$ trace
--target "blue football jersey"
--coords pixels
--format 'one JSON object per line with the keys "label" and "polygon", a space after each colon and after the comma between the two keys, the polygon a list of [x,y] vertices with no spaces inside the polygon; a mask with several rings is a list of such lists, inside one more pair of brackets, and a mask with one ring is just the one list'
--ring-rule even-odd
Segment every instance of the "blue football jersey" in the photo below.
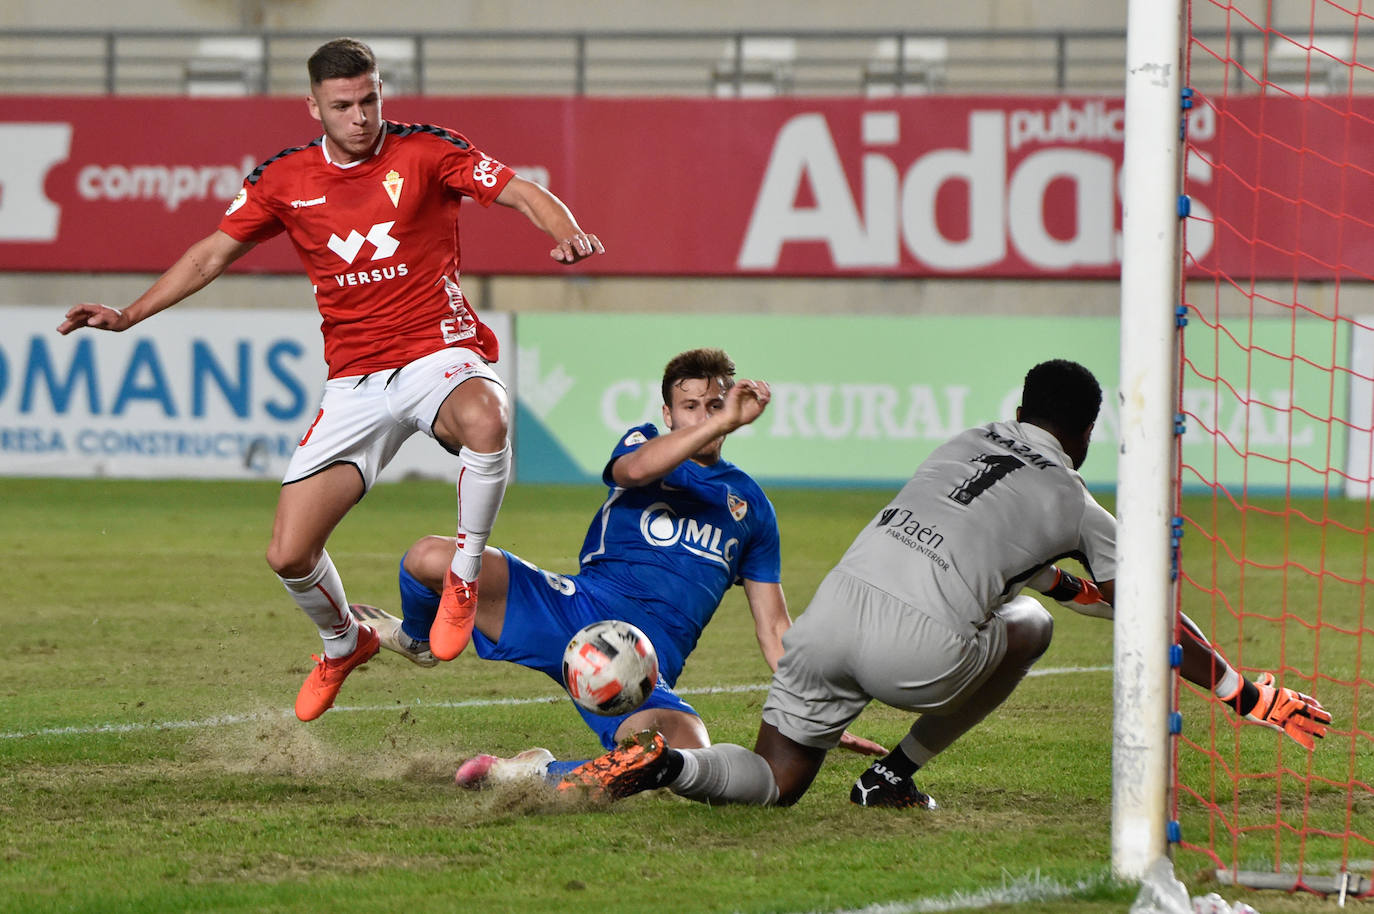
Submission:
{"label": "blue football jersey", "polygon": [[579,577],[601,591],[611,590],[622,597],[620,617],[644,629],[663,659],[680,663],[690,653],[729,587],[744,579],[767,583],[780,582],[780,547],[775,511],[756,481],[725,459],[706,467],[687,459],[664,478],[645,486],[626,489],[616,485],[610,471],[613,462],[659,434],[653,423],[630,429],[616,445],[602,475],[610,491],[588,531],[581,553]]}

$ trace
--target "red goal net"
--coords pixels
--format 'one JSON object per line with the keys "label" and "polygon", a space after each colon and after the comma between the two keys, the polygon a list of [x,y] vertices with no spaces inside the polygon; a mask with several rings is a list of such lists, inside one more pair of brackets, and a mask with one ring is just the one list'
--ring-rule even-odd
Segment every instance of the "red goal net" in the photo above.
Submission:
{"label": "red goal net", "polygon": [[1355,3],[1191,0],[1186,45],[1185,239],[1179,392],[1178,590],[1180,605],[1236,667],[1251,679],[1268,670],[1284,685],[1317,697],[1334,716],[1328,736],[1310,753],[1280,733],[1241,722],[1205,690],[1179,683],[1174,806],[1179,873],[1213,870],[1222,882],[1350,896],[1374,896],[1374,615],[1370,555],[1374,540],[1370,495],[1374,464],[1374,16]]}

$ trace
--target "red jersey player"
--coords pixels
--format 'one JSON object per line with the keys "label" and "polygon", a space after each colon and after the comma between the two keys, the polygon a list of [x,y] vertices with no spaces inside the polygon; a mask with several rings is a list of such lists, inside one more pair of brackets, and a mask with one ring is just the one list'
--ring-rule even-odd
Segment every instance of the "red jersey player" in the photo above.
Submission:
{"label": "red jersey player", "polygon": [[64,335],[84,326],[119,332],[171,306],[208,284],[256,244],[285,230],[315,286],[329,375],[318,411],[290,461],[279,498],[266,560],[324,639],[324,652],[296,697],[295,712],[302,721],[315,719],[331,706],[347,673],[377,653],[379,633],[352,619],[341,580],[325,548],[327,537],[353,504],[361,499],[404,440],[419,429],[459,456],[457,537],[460,547],[446,576],[442,601],[431,634],[431,653],[450,660],[466,647],[473,627],[480,560],[509,476],[508,401],[489,363],[497,358],[497,340],[468,304],[459,287],[458,211],[462,197],[515,208],[556,241],[550,257],[567,265],[605,251],[597,236],[583,232],[566,206],[554,195],[476,149],[465,137],[440,127],[388,123],[381,119],[381,83],[372,50],[354,39],[336,39],[320,47],[309,59],[309,112],[323,124],[323,136],[304,146],[281,151],[251,173],[215,232],[193,244],[149,289],[122,311],[97,304],[77,304],[56,329]]}

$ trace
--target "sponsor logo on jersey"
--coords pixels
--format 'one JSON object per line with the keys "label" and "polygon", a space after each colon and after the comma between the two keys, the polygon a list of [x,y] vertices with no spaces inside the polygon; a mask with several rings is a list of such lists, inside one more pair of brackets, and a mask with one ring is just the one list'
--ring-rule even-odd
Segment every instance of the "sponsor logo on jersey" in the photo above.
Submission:
{"label": "sponsor logo on jersey", "polygon": [[457,374],[473,370],[475,367],[474,362],[466,361],[444,372],[444,379],[450,379]]}
{"label": "sponsor logo on jersey", "polygon": [[919,542],[937,548],[943,543],[944,537],[931,525],[927,525],[918,520],[910,509],[897,507],[888,507],[881,512],[876,523],[876,527],[895,527],[908,536],[916,538]]}
{"label": "sponsor logo on jersey", "polygon": [[247,202],[248,196],[247,188],[241,188],[228,207],[226,211],[225,215],[229,215],[233,213],[243,206]]}
{"label": "sponsor logo on jersey", "polygon": [[923,523],[916,517],[910,509],[891,506],[881,511],[875,522],[875,528],[884,529],[884,533],[915,552],[924,556],[943,570],[949,570],[949,562],[939,551],[944,543],[944,536],[936,530],[935,526]]}
{"label": "sponsor logo on jersey", "polygon": [[400,174],[393,169],[388,172],[383,182],[383,185],[394,207],[399,207],[399,201],[404,180]]}
{"label": "sponsor logo on jersey", "polygon": [[453,316],[442,320],[439,325],[442,338],[447,343],[452,344],[474,337],[477,333],[477,324],[474,314],[467,306],[462,292],[455,277],[445,276],[444,281],[445,290]]}
{"label": "sponsor logo on jersey", "polygon": [[702,523],[693,518],[684,519],[676,514],[671,506],[663,502],[657,502],[644,509],[640,519],[640,531],[646,542],[658,548],[671,548],[679,545],[691,553],[721,565],[728,570],[739,546],[738,538],[725,538],[721,529],[709,523]]}
{"label": "sponsor logo on jersey", "polygon": [[475,164],[473,174],[474,182],[489,188],[495,187],[498,179],[497,175],[505,168],[504,164],[493,159],[489,156],[483,155],[482,159]]}
{"label": "sponsor logo on jersey", "polygon": [[387,281],[408,275],[408,264],[402,263],[398,265],[333,275],[339,287],[365,285],[370,283]]}
{"label": "sponsor logo on jersey", "polygon": [[628,447],[640,445],[646,442],[647,438],[641,431],[634,430],[623,440],[622,445]]}
{"label": "sponsor logo on jersey", "polygon": [[318,197],[307,200],[299,199],[291,201],[290,205],[294,209],[317,206],[322,205],[326,203],[326,196],[323,195]]}
{"label": "sponsor logo on jersey", "polygon": [[748,507],[747,502],[732,493],[727,494],[727,506],[733,518],[739,522],[743,521],[747,513]]}
{"label": "sponsor logo on jersey", "polygon": [[350,265],[358,256],[365,242],[371,243],[374,248],[371,260],[375,261],[392,257],[399,245],[399,241],[389,234],[389,230],[396,224],[392,221],[372,225],[364,236],[354,228],[346,239],[332,233],[327,243],[328,248]]}

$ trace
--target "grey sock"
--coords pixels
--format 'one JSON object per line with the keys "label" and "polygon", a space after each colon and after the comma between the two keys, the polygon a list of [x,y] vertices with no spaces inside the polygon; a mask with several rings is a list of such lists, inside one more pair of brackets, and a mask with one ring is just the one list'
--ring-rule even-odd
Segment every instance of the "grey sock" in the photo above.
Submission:
{"label": "grey sock", "polygon": [[739,745],[723,743],[708,748],[679,750],[683,758],[683,770],[669,786],[680,795],[703,802],[722,802],[752,805],[771,805],[776,802],[779,792],[771,768],[763,758]]}

